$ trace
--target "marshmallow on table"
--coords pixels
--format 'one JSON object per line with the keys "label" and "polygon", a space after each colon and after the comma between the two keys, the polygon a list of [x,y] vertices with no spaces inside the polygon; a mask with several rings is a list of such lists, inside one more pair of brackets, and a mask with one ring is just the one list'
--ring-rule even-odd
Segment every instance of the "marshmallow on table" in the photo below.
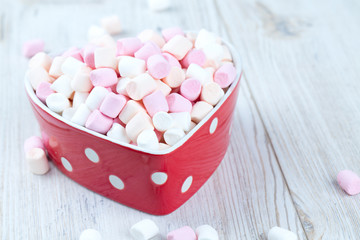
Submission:
{"label": "marshmallow on table", "polygon": [[48,82],[42,82],[37,86],[36,91],[36,95],[44,104],[46,100],[46,98],[51,94],[55,92],[51,89],[51,84]]}
{"label": "marshmallow on table", "polygon": [[150,10],[155,11],[162,11],[168,9],[170,6],[170,0],[148,0],[148,3]]}
{"label": "marshmallow on table", "polygon": [[161,79],[167,76],[170,72],[171,67],[168,61],[160,54],[156,54],[151,56],[150,56],[147,61],[147,68],[149,73],[153,78],[157,79]]}
{"label": "marshmallow on table", "polygon": [[184,36],[185,35],[183,31],[180,27],[170,27],[172,28],[167,28],[162,30],[162,34],[166,42],[168,41],[175,36],[178,35]]}
{"label": "marshmallow on table", "polygon": [[171,67],[175,67],[182,68],[181,64],[180,63],[172,54],[165,52],[163,53],[162,54],[162,55],[169,63]]}
{"label": "marshmallow on table", "polygon": [[233,64],[231,63],[225,63],[215,72],[214,77],[214,82],[218,83],[219,84],[221,88],[225,88],[229,86],[235,79],[236,75],[236,70]]}
{"label": "marshmallow on table", "polygon": [[126,104],[122,111],[121,111],[119,115],[119,119],[125,124],[126,124],[139,112],[145,112],[145,110],[143,106],[138,102],[133,100],[129,100]]}
{"label": "marshmallow on table", "polygon": [[101,19],[101,24],[104,29],[110,34],[113,35],[121,33],[122,29],[121,23],[119,17],[115,15],[111,15],[113,16],[108,16]]}
{"label": "marshmallow on table", "polygon": [[219,237],[217,232],[214,228],[209,225],[202,225],[197,228],[196,229],[197,240],[219,240]]}
{"label": "marshmallow on table", "polygon": [[104,29],[100,27],[95,25],[91,25],[88,30],[88,40],[93,40],[101,37],[105,35],[106,35],[106,33],[105,29]]}
{"label": "marshmallow on table", "polygon": [[40,52],[36,54],[30,59],[28,64],[29,68],[38,67],[42,67],[48,72],[51,66],[52,60],[47,54],[43,52]]}
{"label": "marshmallow on table", "polygon": [[56,92],[61,93],[68,98],[71,96],[74,90],[71,87],[71,79],[70,77],[66,75],[63,75],[58,78],[52,83],[51,88],[53,90]]}
{"label": "marshmallow on table", "polygon": [[190,78],[194,78],[200,81],[202,85],[207,84],[205,83],[212,82],[213,80],[212,75],[205,69],[198,65],[194,63],[191,63],[186,71],[186,77]]}
{"label": "marshmallow on table", "polygon": [[149,219],[145,219],[133,225],[130,229],[130,233],[132,237],[136,240],[148,240],[154,237],[159,234],[159,230],[158,226],[151,220]]}
{"label": "marshmallow on table", "polygon": [[110,129],[113,123],[113,122],[112,118],[110,118],[104,115],[97,109],[95,109],[89,116],[85,124],[85,127],[89,129],[103,134],[107,133]]}
{"label": "marshmallow on table", "polygon": [[161,54],[161,50],[158,45],[150,41],[149,41],[145,43],[139,50],[134,53],[134,56],[139,59],[141,59],[145,61],[151,56],[157,54]]}
{"label": "marshmallow on table", "polygon": [[179,94],[177,93],[172,93],[166,97],[167,103],[168,101],[169,111],[172,112],[191,112],[192,109],[192,105],[190,101]]}
{"label": "marshmallow on table", "polygon": [[337,176],[337,181],[339,185],[347,194],[351,195],[355,195],[359,193],[360,193],[360,180],[359,176],[355,173],[349,170],[342,170]]}
{"label": "marshmallow on table", "polygon": [[202,89],[200,99],[214,106],[217,104],[224,95],[224,92],[222,88],[215,82],[212,82],[205,84]]}
{"label": "marshmallow on table", "polygon": [[159,90],[156,91],[148,95],[143,98],[143,103],[147,111],[151,117],[155,115],[154,114],[160,111],[164,112],[168,112],[169,111],[169,107],[166,98],[163,93]]}
{"label": "marshmallow on table", "polygon": [[181,61],[181,63],[182,67],[187,68],[188,68],[190,64],[194,63],[200,66],[202,66],[204,65],[206,61],[206,57],[205,54],[202,50],[196,49],[191,49],[187,54]]}
{"label": "marshmallow on table", "polygon": [[169,113],[160,111],[155,114],[154,115],[152,119],[155,129],[161,132],[163,132],[173,127],[174,123],[175,123],[173,118],[172,117]]}
{"label": "marshmallow on table", "polygon": [[51,111],[58,113],[62,113],[65,109],[70,107],[70,102],[66,96],[61,93],[52,93],[54,94],[50,94],[46,99],[46,104]]}
{"label": "marshmallow on table", "polygon": [[36,90],[41,83],[44,82],[50,82],[52,81],[51,78],[48,73],[44,68],[40,67],[35,67],[27,70],[26,75],[26,77],[29,81],[34,90]]}
{"label": "marshmallow on table", "polygon": [[63,62],[61,66],[61,70],[63,73],[64,74],[68,75],[72,77],[85,65],[84,63],[72,57],[67,57],[64,62]]}
{"label": "marshmallow on table", "polygon": [[167,42],[163,47],[163,51],[167,52],[171,54],[176,58],[181,61],[193,46],[192,42],[185,37],[181,35],[176,35]]}
{"label": "marshmallow on table", "polygon": [[58,56],[53,59],[51,66],[49,70],[49,75],[55,78],[56,78],[60,77],[63,73],[61,69],[61,67],[66,58],[67,57],[59,56]]}
{"label": "marshmallow on table", "polygon": [[180,91],[181,95],[188,99],[190,101],[195,101],[200,95],[202,88],[201,82],[198,80],[194,78],[191,78],[187,79],[182,83],[180,87]]}
{"label": "marshmallow on table", "polygon": [[124,77],[135,77],[145,72],[146,70],[146,64],[144,60],[128,56],[122,56],[119,61],[118,64],[118,70],[121,76]]}
{"label": "marshmallow on table", "polygon": [[171,67],[171,69],[169,73],[163,80],[166,84],[172,88],[176,88],[180,86],[185,79],[185,74],[183,70],[181,68],[177,67]]}
{"label": "marshmallow on table", "polygon": [[28,58],[29,58],[35,55],[36,53],[41,52],[44,50],[45,42],[41,39],[32,39],[34,40],[30,40],[24,43],[23,46],[22,51],[24,56]]}
{"label": "marshmallow on table", "polygon": [[296,240],[298,239],[295,233],[292,232],[286,229],[285,229],[278,227],[272,227],[268,233],[268,240]]}
{"label": "marshmallow on table", "polygon": [[117,79],[118,81],[117,75],[114,69],[110,68],[100,68],[98,69],[92,70],[90,73],[90,79],[93,86],[98,86],[107,87],[117,84]]}
{"label": "marshmallow on table", "polygon": [[171,146],[175,145],[177,142],[185,136],[185,134],[183,130],[179,128],[171,128],[166,131],[165,131],[164,135],[164,139],[167,144]]}
{"label": "marshmallow on table", "polygon": [[157,90],[159,90],[164,94],[162,95],[166,96],[170,94],[172,90],[171,87],[170,87],[162,81],[160,80],[156,80],[157,88]]}
{"label": "marshmallow on table", "polygon": [[125,128],[118,123],[113,123],[112,127],[111,128],[107,133],[107,136],[114,139],[119,141],[121,142],[130,143],[131,140],[129,138],[126,133]]}
{"label": "marshmallow on table", "polygon": [[39,148],[44,150],[45,152],[45,147],[43,141],[40,137],[36,136],[32,136],[32,137],[27,138],[24,143],[24,149],[25,153],[26,153],[32,149],[35,148]]}
{"label": "marshmallow on table", "polygon": [[136,140],[139,134],[146,129],[154,130],[154,127],[151,120],[151,119],[148,114],[142,111],[141,111],[137,113],[136,113],[134,117],[130,119],[130,120],[125,127],[126,132],[129,138],[134,142],[136,142]]}
{"label": "marshmallow on table", "polygon": [[160,48],[162,48],[165,43],[165,41],[163,37],[158,33],[155,31],[151,29],[147,29],[138,34],[138,38],[144,43],[150,41],[154,43]]}
{"label": "marshmallow on table", "polygon": [[186,132],[190,131],[192,126],[191,121],[191,116],[189,112],[179,112],[175,113],[171,113],[169,114],[172,118],[174,121],[174,126],[178,127],[176,128],[181,128],[182,130]]}
{"label": "marshmallow on table", "polygon": [[143,45],[143,44],[139,38],[133,37],[131,38],[127,38],[119,39],[117,42],[117,55],[120,56],[134,56],[134,53],[140,49]]}
{"label": "marshmallow on table", "polygon": [[62,113],[62,117],[68,120],[71,120],[76,110],[76,108],[71,107],[69,108],[64,109],[64,111]]}
{"label": "marshmallow on table", "polygon": [[156,82],[148,73],[144,73],[144,74],[139,75],[131,80],[126,86],[126,90],[128,94],[129,97],[135,100],[140,100],[145,96],[151,93],[156,90],[157,86]]}
{"label": "marshmallow on table", "polygon": [[191,118],[193,122],[198,123],[213,109],[213,106],[206,102],[202,101],[198,101],[193,105],[191,113]]}
{"label": "marshmallow on table", "polygon": [[71,81],[71,87],[74,91],[83,92],[90,92],[90,91],[93,87],[93,85],[90,79],[90,74],[92,71],[93,70],[89,67],[85,67],[80,68]]}
{"label": "marshmallow on table", "polygon": [[88,229],[84,230],[81,234],[79,238],[79,240],[102,240],[102,236],[101,235],[97,230],[93,229]]}
{"label": "marshmallow on table", "polygon": [[107,94],[103,101],[102,102],[100,107],[100,111],[105,115],[112,118],[116,118],[124,107],[127,101],[126,97],[122,95],[111,92],[112,93]]}
{"label": "marshmallow on table", "polygon": [[84,61],[87,66],[93,69],[95,68],[94,51],[95,53],[96,46],[91,44],[88,45],[84,47],[83,56]]}
{"label": "marshmallow on table", "polygon": [[94,87],[88,96],[85,102],[89,109],[92,110],[99,108],[106,95],[110,93],[109,92],[106,88],[99,86],[95,87]]}
{"label": "marshmallow on table", "polygon": [[147,149],[158,150],[159,148],[159,143],[158,138],[155,132],[156,131],[154,131],[150,129],[146,129],[140,133],[137,138],[136,142],[139,147],[142,147]]}
{"label": "marshmallow on table", "polygon": [[192,228],[188,226],[184,226],[184,227],[174,230],[167,234],[167,240],[197,240],[197,237],[195,233]]}
{"label": "marshmallow on table", "polygon": [[49,166],[48,160],[46,154],[44,150],[40,148],[31,148],[26,154],[26,158],[29,168],[32,173],[40,175],[44,174],[49,171],[50,167]]}
{"label": "marshmallow on table", "polygon": [[89,93],[87,92],[75,92],[73,97],[72,106],[72,107],[76,108],[80,106],[83,102],[84,104],[86,100],[89,95]]}
{"label": "marshmallow on table", "polygon": [[131,78],[125,77],[121,77],[118,82],[116,86],[116,92],[125,96],[129,96],[128,95],[126,91],[126,87],[127,83],[131,81]]}
{"label": "marshmallow on table", "polygon": [[116,49],[112,47],[99,47],[101,48],[96,48],[94,51],[94,57],[95,67],[98,68],[111,68],[115,69],[117,64],[116,53]]}
{"label": "marshmallow on table", "polygon": [[70,120],[72,122],[82,126],[85,126],[85,124],[91,113],[91,111],[87,106],[85,103],[81,103],[76,109]]}

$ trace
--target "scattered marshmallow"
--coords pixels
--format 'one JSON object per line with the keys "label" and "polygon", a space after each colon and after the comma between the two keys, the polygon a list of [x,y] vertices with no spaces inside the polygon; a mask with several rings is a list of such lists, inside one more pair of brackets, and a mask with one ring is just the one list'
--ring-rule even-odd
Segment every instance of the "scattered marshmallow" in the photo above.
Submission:
{"label": "scattered marshmallow", "polygon": [[36,53],[41,52],[44,50],[45,42],[41,39],[34,39],[28,41],[23,44],[23,48],[22,51],[24,56],[28,58],[29,58],[33,57]]}
{"label": "scattered marshmallow", "polygon": [[137,138],[136,142],[139,147],[142,147],[147,149],[158,150],[159,148],[159,143],[158,138],[156,134],[153,130],[149,129],[146,129],[140,133]]}
{"label": "scattered marshmallow", "polygon": [[39,148],[44,150],[45,152],[45,147],[43,143],[43,141],[40,137],[36,136],[32,136],[32,137],[27,138],[24,143],[24,152],[26,153],[30,151],[31,149],[35,148]]}
{"label": "scattered marshmallow", "polygon": [[65,109],[70,107],[71,106],[70,102],[66,96],[61,93],[52,93],[54,94],[50,94],[46,99],[46,104],[51,111],[58,113],[62,113]]}
{"label": "scattered marshmallow", "polygon": [[102,236],[101,236],[100,232],[96,231],[98,230],[92,229],[87,229],[83,231],[80,236],[79,240],[102,240]]}
{"label": "scattered marshmallow", "polygon": [[185,136],[185,132],[182,129],[178,128],[172,128],[165,131],[164,135],[164,139],[167,144],[171,146],[175,145],[175,144]]}
{"label": "scattered marshmallow", "polygon": [[48,160],[45,151],[41,148],[33,148],[26,152],[26,158],[29,168],[32,173],[40,175],[44,174],[49,171],[50,167],[49,166]]}
{"label": "scattered marshmallow", "polygon": [[184,226],[184,227],[174,230],[167,234],[167,240],[197,240],[197,237],[195,233],[192,228],[188,226]]}
{"label": "scattered marshmallow", "polygon": [[197,228],[196,229],[197,240],[219,240],[219,237],[217,232],[214,228],[209,225],[202,225]]}
{"label": "scattered marshmallow", "polygon": [[268,233],[268,240],[296,240],[298,239],[295,233],[292,232],[286,229],[275,226],[276,227],[271,228],[269,232]]}
{"label": "scattered marshmallow", "polygon": [[133,225],[130,229],[130,233],[134,239],[139,240],[148,240],[158,235],[159,233],[159,229],[157,225],[151,220],[147,219],[145,219]]}
{"label": "scattered marshmallow", "polygon": [[347,194],[351,195],[355,195],[360,193],[360,180],[359,176],[355,173],[349,170],[344,170],[340,172],[339,172],[337,176],[337,181],[339,185]]}
{"label": "scattered marshmallow", "polygon": [[126,132],[125,128],[118,123],[113,123],[112,127],[111,128],[107,133],[107,136],[114,139],[119,141],[121,142],[130,143],[131,141],[127,135]]}
{"label": "scattered marshmallow", "polygon": [[114,15],[110,16],[108,16],[101,19],[101,24],[104,29],[110,34],[113,35],[118,34],[122,32],[122,27],[121,22],[118,16]]}

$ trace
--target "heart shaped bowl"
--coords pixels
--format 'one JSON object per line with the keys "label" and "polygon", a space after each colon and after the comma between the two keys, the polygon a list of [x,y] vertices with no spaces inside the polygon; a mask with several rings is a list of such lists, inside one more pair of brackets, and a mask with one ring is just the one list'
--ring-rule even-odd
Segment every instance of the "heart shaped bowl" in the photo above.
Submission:
{"label": "heart shaped bowl", "polygon": [[48,155],[58,169],[74,181],[95,192],[120,203],[147,213],[158,215],[164,215],[173,212],[193,196],[210,177],[217,168],[223,159],[229,144],[232,118],[237,99],[239,84],[242,73],[240,60],[234,48],[229,44],[224,42],[230,49],[237,72],[236,80],[232,83],[222,99],[206,117],[198,124],[181,140],[175,145],[165,150],[146,150],[137,146],[120,142],[110,139],[106,136],[73,123],[48,109],[36,96],[29,82],[25,78],[25,87],[31,105],[40,127]]}

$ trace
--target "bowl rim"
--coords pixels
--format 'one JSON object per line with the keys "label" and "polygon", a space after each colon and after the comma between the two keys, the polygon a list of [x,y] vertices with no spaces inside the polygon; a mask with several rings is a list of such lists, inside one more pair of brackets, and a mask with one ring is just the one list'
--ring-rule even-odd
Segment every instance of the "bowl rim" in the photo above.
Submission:
{"label": "bowl rim", "polygon": [[148,154],[157,155],[166,155],[176,150],[180,147],[191,138],[193,134],[201,128],[217,111],[224,103],[232,93],[240,80],[242,72],[242,63],[240,57],[238,53],[235,49],[232,44],[222,38],[222,43],[226,45],[229,49],[236,69],[236,78],[230,86],[223,97],[209,113],[192,129],[179,141],[174,145],[168,148],[160,150],[153,150],[144,148],[134,145],[116,140],[92,130],[74,123],[64,118],[60,115],[56,113],[51,111],[47,106],[38,99],[29,81],[25,74],[25,89],[32,102],[44,111],[56,119],[59,120],[72,127],[102,139],[119,145],[127,148]]}

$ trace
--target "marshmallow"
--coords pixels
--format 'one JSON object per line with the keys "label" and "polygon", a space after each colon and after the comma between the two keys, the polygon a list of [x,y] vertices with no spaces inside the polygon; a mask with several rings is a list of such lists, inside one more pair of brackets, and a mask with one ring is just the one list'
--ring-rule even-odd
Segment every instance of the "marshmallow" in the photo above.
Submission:
{"label": "marshmallow", "polygon": [[30,59],[28,64],[29,68],[40,67],[42,67],[48,72],[51,66],[52,61],[50,57],[45,53],[44,52],[40,52],[36,54]]}
{"label": "marshmallow", "polygon": [[145,61],[151,56],[157,54],[161,54],[161,50],[158,45],[150,41],[148,42],[146,42],[139,50],[134,53],[134,56],[139,59],[141,59]]}
{"label": "marshmallow", "polygon": [[83,92],[90,92],[90,91],[93,87],[93,85],[90,80],[90,74],[92,70],[88,67],[82,67],[75,75],[73,79],[71,81],[71,87],[74,91]]}
{"label": "marshmallow", "polygon": [[181,85],[180,88],[180,92],[182,96],[183,96],[190,101],[195,101],[200,95],[202,88],[201,82],[198,80],[194,78],[188,78],[190,79],[186,79]]}
{"label": "marshmallow", "polygon": [[268,240],[296,240],[298,239],[295,233],[292,232],[288,230],[278,227],[272,227],[268,233]]}
{"label": "marshmallow", "polygon": [[147,61],[147,68],[149,73],[153,78],[157,79],[161,79],[167,76],[170,72],[171,67],[169,63],[162,55],[158,54],[157,54],[149,57]]}
{"label": "marshmallow", "polygon": [[159,150],[164,150],[169,148],[172,147],[167,144],[163,143],[159,143]]}
{"label": "marshmallow", "polygon": [[162,55],[169,63],[171,67],[176,67],[180,68],[182,67],[179,61],[172,55],[169,53],[165,52],[163,53],[162,54]]}
{"label": "marshmallow", "polygon": [[90,43],[95,45],[99,47],[104,47],[114,49],[112,50],[116,52],[116,43],[115,41],[110,35],[106,34],[98,38],[92,40]]}
{"label": "marshmallow", "polygon": [[52,93],[54,94],[50,94],[46,99],[46,104],[50,110],[54,111],[52,112],[60,113],[64,111],[65,109],[70,107],[70,102],[66,96],[61,93]]}
{"label": "marshmallow", "polygon": [[196,49],[191,49],[183,59],[181,62],[182,67],[187,68],[188,68],[190,64],[194,63],[200,66],[202,66],[204,65],[206,61],[206,57],[204,52],[202,50]]}
{"label": "marshmallow", "polygon": [[204,53],[206,57],[206,61],[205,65],[213,67],[218,68],[223,57],[223,46],[219,44],[215,43],[213,44],[209,44],[203,47],[202,50]]}
{"label": "marshmallow", "polygon": [[191,131],[196,125],[197,124],[191,121],[190,124],[190,129],[187,131],[185,132],[187,133]]}
{"label": "marshmallow", "polygon": [[138,38],[144,43],[150,41],[154,43],[160,48],[162,48],[165,43],[165,41],[162,36],[158,33],[151,29],[147,29],[143,31],[138,35]]}
{"label": "marshmallow", "polygon": [[73,47],[69,49],[62,54],[63,57],[72,57],[82,62],[83,62],[82,51],[83,50],[81,50],[76,47]]}
{"label": "marshmallow", "polygon": [[118,66],[118,70],[121,76],[124,77],[135,77],[145,72],[146,70],[146,65],[144,60],[128,56],[122,56],[119,61]]}
{"label": "marshmallow", "polygon": [[100,107],[100,106],[102,102],[105,97],[109,92],[106,88],[98,86],[97,86],[95,87],[94,87],[88,96],[85,103],[87,103],[86,104],[90,110],[94,110]]}
{"label": "marshmallow", "polygon": [[26,153],[30,151],[31,149],[35,148],[39,148],[44,150],[45,152],[45,147],[43,143],[43,141],[40,137],[36,136],[32,136],[32,137],[27,138],[24,143],[24,152]]}
{"label": "marshmallow", "polygon": [[29,81],[34,90],[36,90],[41,83],[44,82],[51,82],[51,79],[48,73],[44,68],[40,67],[35,67],[27,70],[26,75],[26,77]]}
{"label": "marshmallow", "polygon": [[24,43],[23,46],[22,51],[24,56],[28,58],[33,57],[36,53],[41,52],[44,50],[45,42],[41,39],[32,39],[34,40],[30,40]]}
{"label": "marshmallow", "polygon": [[172,93],[166,97],[167,103],[168,101],[169,111],[172,112],[191,112],[192,108],[192,105],[190,101],[179,94],[175,93]]}
{"label": "marshmallow", "polygon": [[73,90],[71,87],[71,79],[70,77],[66,75],[62,75],[53,82],[50,88],[56,92],[61,93],[69,99],[73,92]]}
{"label": "marshmallow", "polygon": [[192,45],[195,45],[195,41],[197,37],[197,33],[195,32],[188,32],[184,35],[194,44]]}
{"label": "marshmallow", "polygon": [[115,48],[111,47],[99,47],[101,48],[96,48],[94,51],[94,57],[95,67],[98,68],[111,68],[115,69],[117,64],[116,53],[116,52]]}
{"label": "marshmallow", "polygon": [[191,113],[191,118],[193,122],[198,123],[213,109],[213,106],[206,102],[202,101],[198,101],[193,105]]}
{"label": "marshmallow", "polygon": [[169,114],[174,121],[174,126],[181,129],[186,132],[190,131],[192,126],[191,121],[191,116],[189,112],[180,112],[176,113],[171,113]]}
{"label": "marshmallow", "polygon": [[205,84],[202,89],[200,99],[214,106],[217,104],[224,95],[224,92],[222,88],[215,82],[212,82]]}
{"label": "marshmallow", "polygon": [[195,48],[200,49],[206,46],[207,45],[212,44],[219,43],[218,40],[217,36],[215,34],[204,29],[201,29],[198,33],[195,42]]}
{"label": "marshmallow", "polygon": [[121,142],[130,143],[131,140],[129,138],[126,133],[125,128],[118,123],[113,123],[112,127],[111,128],[107,133],[107,136],[114,139],[119,141]]}
{"label": "marshmallow", "polygon": [[63,63],[66,59],[67,58],[62,56],[58,56],[53,59],[51,66],[49,70],[49,75],[55,78],[56,78],[60,77],[63,73],[61,69],[61,67]]}
{"label": "marshmallow", "polygon": [[164,139],[167,144],[171,146],[175,145],[177,142],[185,136],[185,134],[183,130],[179,128],[172,128],[165,131],[164,135]]}
{"label": "marshmallow", "polygon": [[337,180],[339,185],[347,194],[351,195],[355,195],[360,193],[360,178],[353,172],[349,170],[342,170],[337,176]]}
{"label": "marshmallow", "polygon": [[87,120],[91,113],[91,111],[87,106],[86,104],[82,103],[77,107],[77,108],[70,120],[72,122],[82,126],[85,126],[85,124]]}
{"label": "marshmallow", "polygon": [[186,77],[190,78],[194,78],[200,81],[202,85],[207,84],[205,83],[211,82],[213,81],[212,74],[211,74],[205,69],[194,63],[190,64],[186,72]]}
{"label": "marshmallow", "polygon": [[131,38],[127,38],[119,39],[117,42],[117,55],[120,56],[125,56],[123,55],[130,56],[134,56],[134,53],[140,49],[143,45],[143,44],[139,38],[133,37]]}
{"label": "marshmallow", "polygon": [[72,107],[76,108],[80,106],[83,102],[84,104],[86,100],[89,95],[89,93],[85,92],[75,92],[73,98]]}
{"label": "marshmallow", "polygon": [[111,92],[112,93],[107,94],[103,101],[102,102],[100,107],[100,111],[105,115],[112,118],[116,118],[124,107],[127,101],[126,97],[122,95]]}
{"label": "marshmallow", "polygon": [[102,236],[101,235],[97,230],[93,229],[87,229],[83,231],[80,236],[79,240],[102,240]]}
{"label": "marshmallow", "polygon": [[155,127],[157,131],[163,132],[173,127],[174,123],[175,123],[174,120],[171,115],[166,112],[164,112],[160,111],[160,112],[155,113],[152,119],[154,127]]}
{"label": "marshmallow", "polygon": [[193,46],[192,42],[185,37],[181,35],[176,35],[167,42],[163,47],[163,51],[170,53],[176,58],[179,60],[183,59],[185,56]]}
{"label": "marshmallow", "polygon": [[166,99],[163,93],[159,90],[156,91],[144,97],[143,100],[144,105],[147,111],[151,117],[155,115],[154,114],[160,111],[167,112],[169,111],[169,107]]}
{"label": "marshmallow", "polygon": [[145,96],[151,93],[156,90],[157,86],[156,82],[155,81],[148,73],[144,73],[134,78],[127,84],[126,89],[127,92],[129,97],[135,100],[140,100]]}
{"label": "marshmallow", "polygon": [[192,228],[188,226],[184,226],[184,227],[174,230],[167,234],[167,240],[197,240],[197,237],[195,233]]}
{"label": "marshmallow", "polygon": [[137,240],[148,240],[158,235],[159,234],[159,230],[158,226],[151,220],[149,219],[145,219],[133,225],[130,229],[130,233],[133,238]]}
{"label": "marshmallow", "polygon": [[95,65],[94,52],[96,48],[94,45],[88,44],[84,49],[83,56],[85,64],[89,67],[93,69],[95,68]]}
{"label": "marshmallow", "polygon": [[101,69],[96,69],[91,71],[90,74],[90,78],[92,85],[97,86],[107,87],[117,84],[117,79],[118,81],[117,75],[114,69],[110,68],[99,68]]}
{"label": "marshmallow", "polygon": [[127,124],[139,111],[145,112],[145,110],[143,106],[138,102],[133,100],[129,100],[119,115],[119,119],[125,124]]}
{"label": "marshmallow", "polygon": [[156,80],[157,88],[157,90],[159,90],[164,94],[162,95],[166,96],[170,94],[172,90],[171,87],[170,87],[162,81],[160,80]]}
{"label": "marshmallow", "polygon": [[143,130],[138,136],[136,141],[138,146],[141,147],[148,149],[154,150],[158,150],[159,148],[159,142],[156,134],[153,130],[147,129]]}
{"label": "marshmallow", "polygon": [[223,56],[222,61],[227,61],[231,62],[232,60],[232,55],[228,47],[224,45],[223,46]]}
{"label": "marshmallow", "polygon": [[72,57],[67,57],[66,59],[61,66],[61,70],[63,73],[64,74],[68,75],[72,77],[85,65],[84,63]]}
{"label": "marshmallow", "polygon": [[127,134],[130,139],[135,143],[138,136],[142,131],[146,129],[150,129],[153,130],[154,128],[152,124],[151,119],[149,116],[149,115],[142,111],[140,111],[132,118],[130,120],[127,124],[125,128]]}
{"label": "marshmallow", "polygon": [[171,67],[171,69],[169,73],[163,80],[166,84],[172,88],[176,88],[180,86],[185,79],[185,74],[183,70],[181,68],[177,67]]}
{"label": "marshmallow", "polygon": [[172,38],[177,35],[185,36],[183,35],[185,35],[183,31],[180,27],[170,27],[172,28],[167,28],[162,30],[162,34],[166,42],[167,42]]}
{"label": "marshmallow", "polygon": [[131,81],[131,78],[125,77],[121,77],[123,78],[120,78],[116,86],[116,92],[125,96],[129,96],[128,95],[126,91],[126,87],[127,83]]}
{"label": "marshmallow", "polygon": [[196,229],[197,240],[219,240],[219,237],[217,231],[212,227],[208,225],[202,225],[197,228]]}
{"label": "marshmallow", "polygon": [[71,107],[69,108],[64,109],[64,111],[62,113],[62,117],[68,120],[71,120],[76,110],[76,109]]}
{"label": "marshmallow", "polygon": [[236,75],[236,70],[232,63],[225,63],[215,72],[214,77],[214,81],[219,84],[221,88],[225,88],[229,86],[235,79]]}
{"label": "marshmallow", "polygon": [[85,124],[85,127],[91,130],[104,134],[108,132],[111,127],[113,123],[113,120],[110,118],[104,115],[97,109],[95,109],[89,116]]}
{"label": "marshmallow", "polygon": [[42,82],[37,86],[36,91],[36,95],[44,104],[46,100],[46,98],[51,94],[55,92],[51,89],[51,84],[48,82]]}
{"label": "marshmallow", "polygon": [[121,33],[122,29],[121,23],[119,17],[115,15],[111,15],[113,16],[108,16],[101,19],[101,24],[104,29],[110,34],[113,35]]}
{"label": "marshmallow", "polygon": [[155,11],[162,11],[168,9],[170,6],[170,0],[148,0],[148,3],[150,10]]}
{"label": "marshmallow", "polygon": [[40,148],[31,148],[26,154],[26,158],[29,168],[32,173],[40,175],[44,174],[49,171],[50,167],[49,166],[48,160],[46,154],[44,150]]}
{"label": "marshmallow", "polygon": [[92,40],[97,39],[105,35],[106,33],[105,29],[104,29],[100,27],[95,25],[91,25],[88,30],[88,40]]}

